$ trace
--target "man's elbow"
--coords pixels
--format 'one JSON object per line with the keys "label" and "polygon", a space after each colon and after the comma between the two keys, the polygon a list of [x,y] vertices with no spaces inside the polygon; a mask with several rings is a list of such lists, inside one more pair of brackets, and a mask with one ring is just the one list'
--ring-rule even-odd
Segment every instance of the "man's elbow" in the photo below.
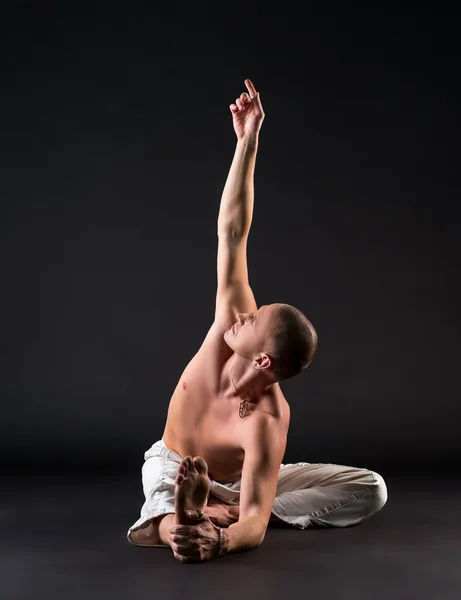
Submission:
{"label": "man's elbow", "polygon": [[239,521],[231,525],[225,530],[226,544],[225,543],[227,552],[232,552],[252,549],[261,545],[265,536],[267,525],[264,520],[259,515],[253,514],[244,517],[240,516]]}
{"label": "man's elbow", "polygon": [[258,511],[248,516],[247,519],[251,519],[252,523],[250,530],[253,532],[254,547],[258,547],[263,543],[266,533],[268,525],[268,520],[262,515]]}
{"label": "man's elbow", "polygon": [[265,520],[262,520],[260,528],[260,534],[258,538],[258,541],[257,546],[260,546],[263,542],[264,541],[267,530],[268,524]]}

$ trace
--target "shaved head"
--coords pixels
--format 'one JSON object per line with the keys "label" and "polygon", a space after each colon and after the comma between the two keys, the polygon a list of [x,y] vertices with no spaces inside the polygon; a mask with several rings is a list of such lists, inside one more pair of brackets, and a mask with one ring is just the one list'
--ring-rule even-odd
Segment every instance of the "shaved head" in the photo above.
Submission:
{"label": "shaved head", "polygon": [[238,321],[233,327],[225,332],[224,339],[236,354],[249,361],[260,361],[265,354],[270,360],[268,367],[277,382],[287,379],[299,373],[306,368],[312,361],[316,352],[318,341],[317,334],[312,324],[302,312],[291,305],[278,303],[261,306],[256,313],[241,313],[237,315]]}
{"label": "shaved head", "polygon": [[287,379],[299,373],[308,367],[315,355],[318,344],[317,332],[307,317],[298,309],[290,305],[277,303],[269,305],[270,313],[268,321],[267,338],[266,343],[267,351],[273,362],[273,371],[279,381]]}

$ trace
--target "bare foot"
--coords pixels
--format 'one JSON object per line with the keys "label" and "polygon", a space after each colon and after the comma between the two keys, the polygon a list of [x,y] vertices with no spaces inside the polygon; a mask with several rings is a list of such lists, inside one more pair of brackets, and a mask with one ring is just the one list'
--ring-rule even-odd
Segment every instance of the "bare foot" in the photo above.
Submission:
{"label": "bare foot", "polygon": [[196,457],[186,456],[180,464],[175,481],[175,511],[174,524],[182,524],[189,525],[198,523],[186,517],[185,510],[192,510],[199,509],[204,510],[207,501],[211,486],[210,480],[208,476],[208,466],[204,459],[200,457]]}

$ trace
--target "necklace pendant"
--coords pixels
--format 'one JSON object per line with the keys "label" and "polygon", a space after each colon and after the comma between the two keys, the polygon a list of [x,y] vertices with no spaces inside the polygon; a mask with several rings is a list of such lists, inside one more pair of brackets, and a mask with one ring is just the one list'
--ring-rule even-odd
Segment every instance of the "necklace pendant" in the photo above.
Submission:
{"label": "necklace pendant", "polygon": [[244,418],[246,416],[248,404],[247,401],[242,400],[240,403],[239,408],[239,414],[240,418]]}

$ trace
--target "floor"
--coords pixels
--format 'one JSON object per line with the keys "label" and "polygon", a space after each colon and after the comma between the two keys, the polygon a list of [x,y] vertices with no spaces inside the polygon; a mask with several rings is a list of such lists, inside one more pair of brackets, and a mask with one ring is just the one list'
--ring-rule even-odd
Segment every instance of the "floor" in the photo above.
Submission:
{"label": "floor", "polygon": [[130,545],[126,539],[126,530],[137,518],[143,498],[139,478],[135,476],[21,476],[3,476],[0,500],[0,597],[5,600],[51,599],[120,600],[204,598],[234,599],[309,598],[351,600],[397,600],[402,599],[461,600],[461,478],[434,478],[418,476],[394,477],[386,476],[389,498],[381,512],[359,526],[345,529],[324,529],[300,530],[272,525],[262,545],[256,550],[228,555],[218,560],[196,564],[182,564],[175,560],[169,548],[141,548]]}

